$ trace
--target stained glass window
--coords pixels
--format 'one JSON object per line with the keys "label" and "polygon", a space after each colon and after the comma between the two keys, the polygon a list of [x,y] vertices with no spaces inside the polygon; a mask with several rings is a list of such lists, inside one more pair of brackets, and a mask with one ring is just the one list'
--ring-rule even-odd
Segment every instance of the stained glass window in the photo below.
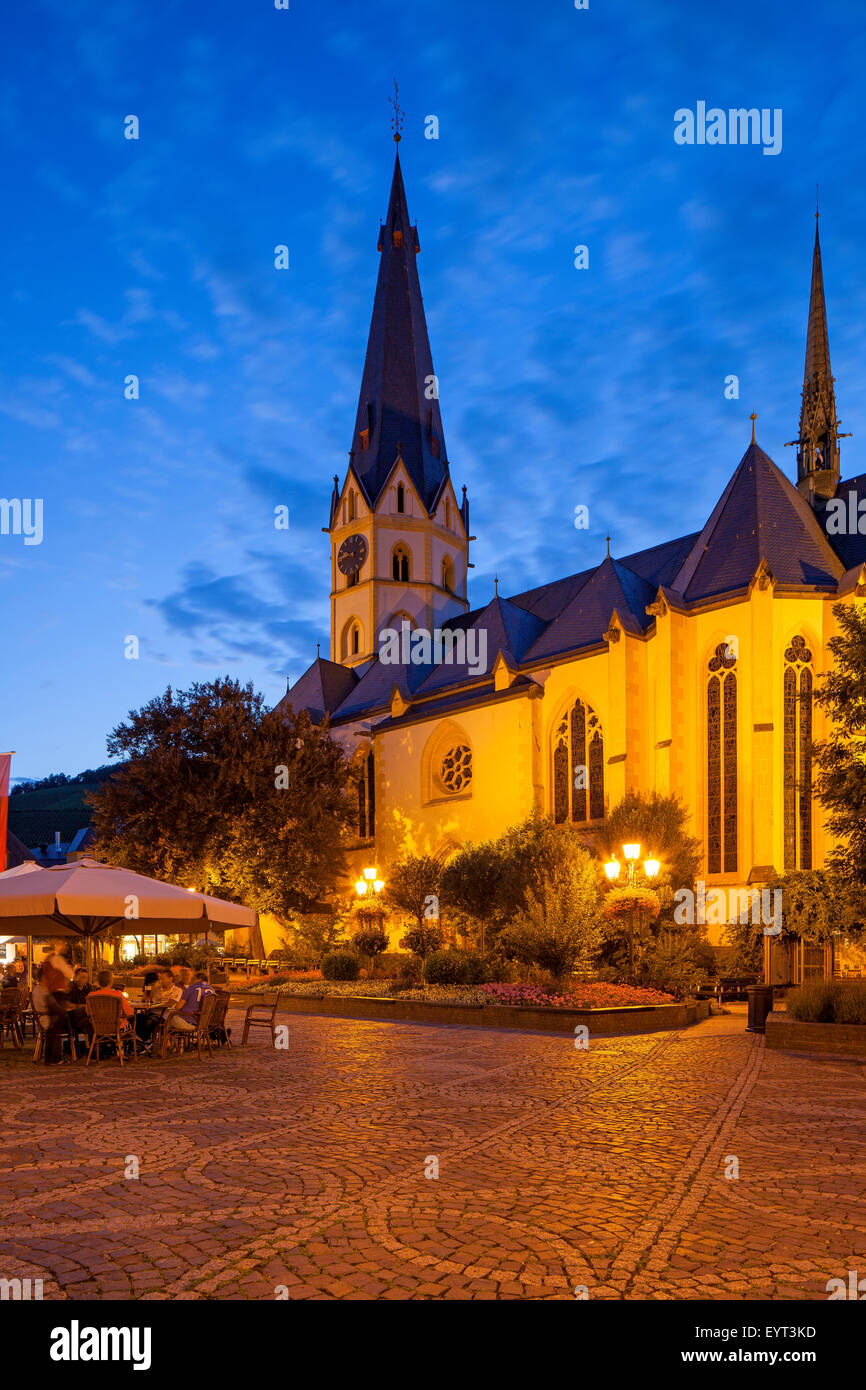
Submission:
{"label": "stained glass window", "polygon": [[375,795],[374,756],[371,749],[364,762],[358,781],[358,833],[360,839],[375,838]]}
{"label": "stained glass window", "polygon": [[570,820],[580,823],[603,818],[605,813],[603,734],[598,716],[588,704],[577,698],[571,709],[565,713],[556,729],[553,740],[553,806],[555,822],[562,823]]}
{"label": "stained glass window", "polygon": [[784,829],[784,865],[786,873],[796,869],[809,870],[812,866],[811,806],[812,800],[812,757],[811,753],[813,674],[811,666],[812,655],[803,637],[797,635],[786,650],[783,682],[784,715],[783,788]]}
{"label": "stained glass window", "polygon": [[709,873],[736,872],[738,867],[737,848],[738,821],[737,814],[737,691],[736,655],[723,643],[717,647],[708,665],[707,706],[707,856]]}

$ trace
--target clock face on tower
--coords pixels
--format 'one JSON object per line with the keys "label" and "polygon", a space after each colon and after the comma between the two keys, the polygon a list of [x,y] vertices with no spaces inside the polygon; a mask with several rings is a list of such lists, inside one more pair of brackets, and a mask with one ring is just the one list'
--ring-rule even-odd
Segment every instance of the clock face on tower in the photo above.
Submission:
{"label": "clock face on tower", "polygon": [[349,576],[359,572],[367,556],[368,549],[367,542],[364,536],[360,534],[355,534],[345,539],[339,549],[337,559],[338,568],[344,575]]}

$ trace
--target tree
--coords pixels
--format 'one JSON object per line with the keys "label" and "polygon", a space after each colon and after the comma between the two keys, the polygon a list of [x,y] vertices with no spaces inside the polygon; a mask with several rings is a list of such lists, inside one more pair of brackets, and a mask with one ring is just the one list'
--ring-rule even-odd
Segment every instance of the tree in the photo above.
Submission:
{"label": "tree", "polygon": [[866,613],[843,604],[835,604],[832,611],[841,631],[826,643],[834,664],[824,675],[814,697],[830,722],[829,735],[811,749],[816,770],[815,791],[826,811],[826,827],[840,843],[828,855],[827,865],[846,881],[866,884]]}
{"label": "tree", "polygon": [[156,697],[114,729],[107,742],[109,752],[126,758],[108,782],[88,799],[94,808],[95,852],[108,861],[162,879],[178,882],[279,915],[306,910],[330,892],[343,867],[343,836],[352,819],[348,762],[325,728],[314,726],[306,712],[284,714],[265,710],[261,694],[227,677]]}
{"label": "tree", "polygon": [[438,950],[442,947],[444,940],[444,935],[436,920],[431,919],[427,920],[423,919],[407,931],[404,938],[406,946],[424,961],[430,953]]}
{"label": "tree", "polygon": [[515,954],[525,962],[534,963],[551,972],[557,980],[572,972],[577,965],[589,966],[598,947],[603,931],[603,919],[600,907],[601,898],[597,862],[585,848],[575,848],[565,861],[560,863],[549,877],[527,890],[525,906],[517,912],[504,933],[504,946],[516,948]]}
{"label": "tree", "polygon": [[855,937],[862,934],[866,923],[866,891],[835,874],[824,870],[793,871],[774,882],[773,889],[781,893],[781,923],[784,936],[802,938],[812,943],[824,944],[839,932]]}
{"label": "tree", "polygon": [[413,916],[419,929],[424,930],[425,923],[438,924],[440,886],[443,867],[438,860],[430,856],[409,856],[391,870],[385,889],[385,896],[388,901]]}
{"label": "tree", "polygon": [[565,864],[586,850],[578,830],[571,824],[558,826],[536,810],[523,821],[505,831],[497,840],[467,846],[448,865],[443,872],[441,885],[443,900],[447,905],[466,913],[498,932],[527,906],[528,893],[540,894],[543,884]]}
{"label": "tree", "polygon": [[498,844],[493,842],[484,842],[474,845],[467,845],[443,870],[441,880],[441,900],[453,913],[465,915],[480,925],[480,944],[483,955],[485,946],[485,929],[495,925],[498,919],[501,860]]}
{"label": "tree", "polygon": [[371,976],[375,974],[376,957],[388,949],[388,938],[380,924],[371,922],[361,928],[352,938],[352,943],[355,949],[359,954],[368,957]]}

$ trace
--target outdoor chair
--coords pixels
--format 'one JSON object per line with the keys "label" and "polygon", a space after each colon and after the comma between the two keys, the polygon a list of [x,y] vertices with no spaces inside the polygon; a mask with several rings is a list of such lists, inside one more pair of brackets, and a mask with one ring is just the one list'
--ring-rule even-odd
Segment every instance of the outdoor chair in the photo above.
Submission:
{"label": "outdoor chair", "polygon": [[102,1042],[111,1042],[115,1044],[120,1065],[124,1065],[124,1042],[131,1038],[134,1057],[137,1057],[137,1040],[135,1032],[131,1026],[127,1031],[122,1030],[123,1017],[121,1011],[121,1000],[110,995],[90,994],[86,1001],[85,1008],[93,1030],[87,1055],[86,1065],[88,1066],[95,1046],[97,1063],[100,1059],[100,1047]]}
{"label": "outdoor chair", "polygon": [[231,1047],[230,1035],[225,1026],[225,1021],[230,1000],[230,991],[216,991],[214,1010],[210,1018],[209,1033],[210,1038],[214,1045]]}
{"label": "outdoor chair", "polygon": [[[33,1019],[35,1032],[35,1042],[32,1062],[38,1062],[43,1056],[46,1045],[46,1037],[49,1030],[42,1024],[38,1013],[33,1003],[31,990],[30,999],[30,1015]],[[72,1060],[77,1060],[77,1052],[74,1037],[67,1020],[66,1024],[65,1035],[69,1043],[70,1053]]]}
{"label": "outdoor chair", "polygon": [[260,1001],[248,1006],[245,1016],[242,1037],[242,1046],[247,1044],[249,1033],[251,1027],[265,1027],[269,1029],[274,1046],[276,1045],[275,1028],[275,1015],[280,994],[276,991],[272,994],[265,994]]}
{"label": "outdoor chair", "polygon": [[5,1038],[8,1033],[14,1047],[21,1048],[23,1044],[23,1023],[22,1018],[25,1001],[25,991],[19,987],[4,988],[0,994],[0,1049],[4,1046]]}

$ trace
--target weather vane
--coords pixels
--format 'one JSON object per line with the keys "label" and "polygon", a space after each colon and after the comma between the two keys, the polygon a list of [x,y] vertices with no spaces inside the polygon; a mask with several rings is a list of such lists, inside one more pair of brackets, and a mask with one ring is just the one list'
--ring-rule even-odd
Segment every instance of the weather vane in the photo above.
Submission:
{"label": "weather vane", "polygon": [[392,121],[392,126],[394,133],[394,142],[398,144],[401,140],[401,131],[404,121],[404,114],[399,104],[399,91],[397,81],[394,79],[394,84],[395,94],[393,99],[389,98],[390,103],[394,109],[394,115]]}

